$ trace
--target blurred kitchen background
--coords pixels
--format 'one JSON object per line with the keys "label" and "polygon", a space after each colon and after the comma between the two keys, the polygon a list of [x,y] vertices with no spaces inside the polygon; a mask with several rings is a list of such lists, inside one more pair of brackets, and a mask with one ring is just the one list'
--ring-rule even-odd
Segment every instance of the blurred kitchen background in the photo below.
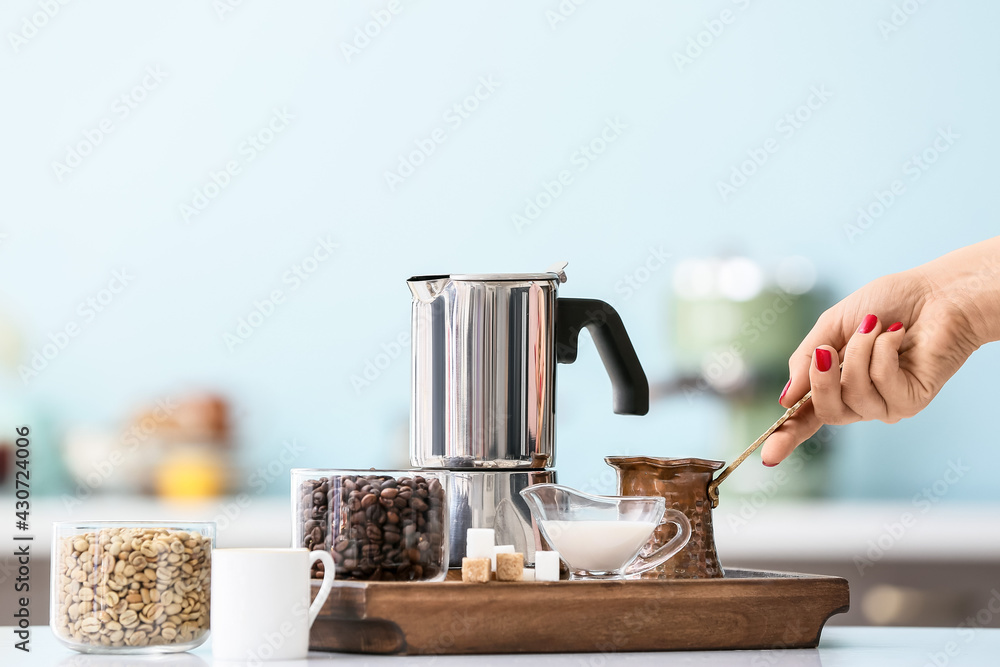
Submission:
{"label": "blurred kitchen background", "polygon": [[[0,50],[0,120],[0,467],[4,502],[13,510],[12,451],[15,425],[31,426],[32,527],[43,550],[53,519],[181,517],[220,519],[220,545],[289,543],[289,468],[407,466],[410,275],[451,272],[539,272],[558,260],[570,261],[560,295],[602,298],[618,308],[651,382],[654,402],[645,418],[614,416],[607,377],[587,336],[576,364],[558,368],[557,470],[562,484],[613,494],[615,478],[602,456],[633,454],[731,459],[777,417],[787,358],[822,310],[870,280],[997,234],[997,94],[1000,7],[994,3],[760,3],[748,0],[674,3],[475,2],[103,3],[97,6],[13,0],[0,11],[6,42]],[[835,623],[952,625],[977,618],[1000,586],[1000,454],[992,418],[1000,345],[977,352],[921,415],[892,426],[865,422],[822,433],[787,464],[766,470],[756,456],[726,483],[716,523],[723,564],[839,574],[852,580],[852,612]],[[1000,626],[992,612],[975,623]],[[896,530],[907,511],[917,523]]]}

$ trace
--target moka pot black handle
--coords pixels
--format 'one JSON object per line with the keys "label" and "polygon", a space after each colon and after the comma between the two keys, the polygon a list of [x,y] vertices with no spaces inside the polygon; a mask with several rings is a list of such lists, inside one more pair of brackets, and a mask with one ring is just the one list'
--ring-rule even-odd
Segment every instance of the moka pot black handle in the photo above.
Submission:
{"label": "moka pot black handle", "polygon": [[619,414],[646,415],[649,407],[649,383],[619,315],[612,306],[598,299],[557,298],[555,332],[556,358],[559,363],[572,363],[577,359],[579,333],[585,328],[589,329],[612,384],[614,413]]}

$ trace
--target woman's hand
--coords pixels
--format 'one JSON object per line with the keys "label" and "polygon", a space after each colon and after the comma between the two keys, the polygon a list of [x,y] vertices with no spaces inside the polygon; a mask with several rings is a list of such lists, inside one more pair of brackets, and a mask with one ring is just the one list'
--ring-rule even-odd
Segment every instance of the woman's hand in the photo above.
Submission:
{"label": "woman's hand", "polygon": [[916,414],[930,403],[945,383],[981,344],[1000,338],[1000,237],[956,251],[921,267],[874,280],[823,313],[789,360],[790,379],[778,402],[787,409],[812,389],[812,399],[763,443],[762,458],[765,465],[776,465],[825,424],[842,424],[877,419],[891,424]]}

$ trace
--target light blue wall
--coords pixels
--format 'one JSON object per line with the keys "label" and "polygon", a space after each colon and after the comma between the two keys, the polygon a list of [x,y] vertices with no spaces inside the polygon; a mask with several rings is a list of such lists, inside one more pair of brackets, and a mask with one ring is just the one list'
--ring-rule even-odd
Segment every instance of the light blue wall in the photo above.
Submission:
{"label": "light blue wall", "polygon": [[[194,386],[224,389],[236,400],[247,464],[266,460],[285,438],[296,438],[308,448],[296,464],[331,467],[400,465],[408,411],[408,350],[359,393],[349,379],[408,326],[407,276],[429,272],[536,271],[561,258],[572,261],[562,295],[603,298],[617,305],[650,376],[665,377],[672,369],[664,304],[673,262],[628,300],[614,286],[657,245],[677,259],[735,249],[768,265],[787,255],[808,256],[833,292],[845,295],[867,281],[997,233],[999,5],[990,1],[922,4],[898,31],[883,37],[878,22],[891,20],[895,2],[588,2],[552,29],[545,14],[559,2],[401,2],[402,11],[348,63],[340,48],[385,2],[245,2],[220,19],[210,3],[70,3],[16,50],[7,37],[0,46],[3,134],[0,173],[0,309],[20,324],[28,352],[78,316],[76,306],[125,266],[136,278],[26,389],[11,375],[0,390],[45,408],[61,424],[116,422],[136,403]],[[947,497],[1000,500],[992,472],[1000,463],[993,417],[1000,348],[980,350],[923,415],[898,425],[864,424],[846,428],[830,465],[836,496],[907,498],[938,478],[955,457],[977,465]],[[564,483],[600,482],[606,452],[717,455],[724,412],[713,400],[658,402],[647,419],[612,416],[609,385],[591,346],[586,344],[576,365],[559,369],[559,467]],[[240,143],[268,124],[276,107],[295,117],[189,225],[179,210],[228,160],[246,160]],[[247,342],[230,353],[222,336],[276,287],[288,297]],[[391,192],[382,174],[439,126],[447,138],[413,175]],[[564,168],[575,179],[535,222],[518,233],[510,217]],[[843,227],[897,177],[908,189],[863,235],[850,242]],[[715,184],[771,137],[779,150],[726,202]],[[106,116],[115,128],[61,183],[51,165]],[[341,247],[307,282],[294,291],[281,277],[327,234]],[[903,164],[949,126],[960,138],[917,182],[902,173]],[[582,173],[571,158],[611,118],[627,124],[618,139]],[[500,86],[456,129],[442,114],[477,89],[480,77],[492,77]],[[792,137],[785,137],[775,123],[807,100],[814,86],[832,95]],[[674,58],[725,9],[732,20],[690,65],[679,68]],[[142,82],[146,66],[158,66],[167,75],[125,118],[114,100]],[[19,0],[0,10],[0,27],[16,33],[39,6]]]}

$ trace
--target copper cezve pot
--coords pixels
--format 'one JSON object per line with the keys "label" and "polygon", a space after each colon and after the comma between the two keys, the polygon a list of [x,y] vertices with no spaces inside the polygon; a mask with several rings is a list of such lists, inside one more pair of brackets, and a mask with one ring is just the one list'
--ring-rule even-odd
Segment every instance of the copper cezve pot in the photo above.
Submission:
{"label": "copper cezve pot", "polygon": [[[667,579],[672,578],[720,578],[724,576],[715,547],[711,510],[719,504],[718,486],[778,428],[812,397],[810,391],[791,407],[717,477],[713,479],[714,473],[726,464],[721,461],[693,458],[676,459],[641,456],[623,457],[606,457],[605,461],[618,471],[618,495],[663,496],[666,500],[666,506],[684,512],[691,525],[691,538],[685,547],[664,564],[642,574],[643,578]],[[655,529],[649,548],[656,548],[668,542],[674,535],[676,528],[673,524],[664,524]]]}
{"label": "copper cezve pot", "polygon": [[[724,466],[724,462],[695,458],[675,459],[640,456],[628,457],[605,457],[606,462],[617,470],[618,478],[618,494],[625,496],[660,496],[665,498],[667,507],[678,510],[686,515],[691,525],[691,540],[675,555],[665,563],[642,574],[642,578],[662,579],[677,578],[719,578],[724,576],[715,547],[712,519],[712,503],[707,492],[715,472]],[[654,548],[666,543],[675,535],[676,527],[672,524],[663,524],[655,530],[650,545]]]}

